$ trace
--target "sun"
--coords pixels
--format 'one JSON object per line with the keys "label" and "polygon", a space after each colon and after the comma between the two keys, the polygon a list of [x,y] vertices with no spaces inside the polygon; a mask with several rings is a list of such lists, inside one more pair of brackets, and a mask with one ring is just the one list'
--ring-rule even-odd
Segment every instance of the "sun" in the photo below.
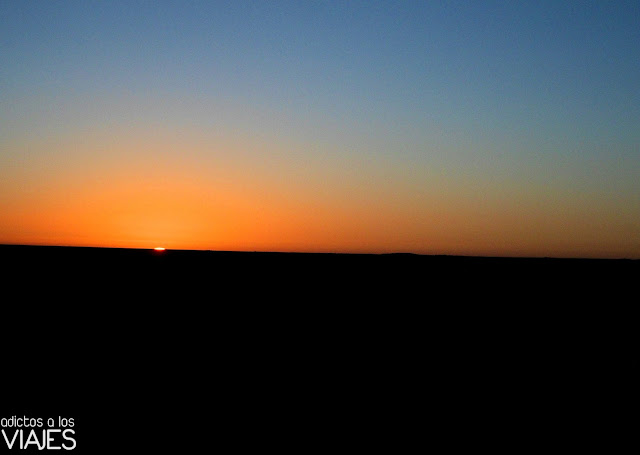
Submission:
{"label": "sun", "polygon": [[154,250],[157,251],[165,251],[165,248],[163,247],[155,247]]}

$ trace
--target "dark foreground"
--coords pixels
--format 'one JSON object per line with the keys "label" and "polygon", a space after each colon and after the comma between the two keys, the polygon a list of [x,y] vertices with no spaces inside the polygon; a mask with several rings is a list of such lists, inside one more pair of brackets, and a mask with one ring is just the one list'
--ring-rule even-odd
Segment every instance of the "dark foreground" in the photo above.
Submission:
{"label": "dark foreground", "polygon": [[242,253],[9,246],[0,246],[0,261],[4,269],[2,283],[5,379],[11,380],[4,390],[3,417],[22,413],[76,416],[78,449],[82,453],[150,452],[165,447],[174,452],[221,451],[223,441],[232,440],[239,453],[249,448],[306,450],[311,447],[356,449],[371,444],[396,451],[412,436],[428,430],[447,438],[454,447],[459,438],[485,438],[532,428],[517,422],[541,413],[546,420],[567,419],[568,413],[588,413],[601,406],[633,406],[638,375],[637,284],[640,261],[476,258],[405,255],[357,255]]}
{"label": "dark foreground", "polygon": [[428,256],[405,254],[373,255],[338,254],[260,253],[172,250],[161,252],[151,250],[0,245],[0,260],[13,284],[20,284],[23,298],[50,298],[61,295],[67,302],[97,302],[107,297],[116,298],[116,302],[150,304],[155,297],[165,300],[173,298],[172,304],[229,303],[236,300],[249,305],[248,297],[263,300],[274,298],[273,304],[292,302],[316,302],[321,296],[322,303],[359,304],[364,297],[396,304],[454,301],[465,304],[460,297],[488,303],[542,299],[536,303],[569,302],[578,298],[595,296],[609,301],[623,297],[619,291],[625,291],[640,269],[640,260],[547,259]]}

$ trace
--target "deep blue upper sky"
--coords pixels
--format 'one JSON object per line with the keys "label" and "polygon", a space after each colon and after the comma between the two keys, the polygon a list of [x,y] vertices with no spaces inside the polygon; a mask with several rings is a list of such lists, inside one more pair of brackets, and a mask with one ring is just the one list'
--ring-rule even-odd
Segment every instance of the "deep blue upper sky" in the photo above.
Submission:
{"label": "deep blue upper sky", "polygon": [[2,100],[9,100],[32,93],[78,95],[93,92],[111,94],[119,91],[243,100],[297,113],[309,110],[327,115],[360,116],[412,122],[435,121],[458,124],[468,128],[539,128],[552,133],[559,121],[590,135],[604,126],[625,136],[633,133],[631,121],[638,119],[640,60],[640,4],[636,2],[525,2],[503,1],[457,2],[327,2],[323,1],[257,2],[176,1],[40,2],[3,1],[0,10],[0,56],[5,63],[0,71]]}

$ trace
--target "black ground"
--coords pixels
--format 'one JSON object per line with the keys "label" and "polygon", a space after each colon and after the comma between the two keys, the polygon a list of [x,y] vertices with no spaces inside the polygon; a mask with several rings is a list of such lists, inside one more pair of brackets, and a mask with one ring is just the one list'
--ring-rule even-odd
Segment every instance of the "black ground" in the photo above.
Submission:
{"label": "black ground", "polygon": [[[637,299],[635,290],[640,270],[640,260],[518,259],[433,256],[245,253],[13,246],[0,246],[2,268],[3,351],[5,387],[3,417],[19,413],[76,417],[78,448],[82,453],[144,452],[167,447],[175,452],[218,450],[221,439],[232,439],[238,452],[248,445],[273,448],[292,447],[359,448],[358,441],[384,444],[397,449],[404,433],[429,429],[454,435],[456,430],[499,417],[500,425],[513,425],[518,416],[546,412],[554,420],[572,411],[587,412],[596,405],[629,404],[638,397],[628,387],[638,379]],[[352,438],[349,446],[330,443],[345,436]]]}

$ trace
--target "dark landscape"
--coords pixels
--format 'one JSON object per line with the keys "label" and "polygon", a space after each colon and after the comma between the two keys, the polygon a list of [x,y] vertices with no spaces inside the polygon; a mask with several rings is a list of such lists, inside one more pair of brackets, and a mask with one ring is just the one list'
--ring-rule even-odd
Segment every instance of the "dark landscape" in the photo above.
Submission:
{"label": "dark landscape", "polygon": [[[394,425],[416,425],[407,413],[428,409],[440,416],[437,424],[448,432],[467,419],[483,419],[497,412],[503,417],[526,409],[537,413],[552,402],[557,409],[588,410],[597,404],[623,403],[638,377],[636,307],[633,291],[640,267],[634,260],[522,259],[436,256],[262,253],[21,246],[0,246],[3,275],[3,298],[8,339],[29,340],[12,354],[27,367],[14,374],[16,394],[19,412],[41,412],[42,404],[50,401],[52,412],[76,415],[85,427],[78,437],[85,447],[98,447],[110,422],[122,421],[123,434],[108,441],[112,450],[120,446],[148,448],[137,436],[156,431],[169,421],[173,431],[157,447],[203,449],[212,428],[250,444],[243,429],[267,443],[291,442],[289,431],[307,439],[325,430],[332,440],[345,432],[383,441],[384,437],[369,432],[395,412]],[[187,440],[178,435],[180,431],[192,436]],[[38,360],[30,363],[29,352]]]}
{"label": "dark landscape", "polygon": [[452,338],[450,342],[470,343],[471,349],[489,342],[508,350],[515,349],[510,339],[541,346],[550,338],[584,335],[584,341],[603,338],[594,348],[619,339],[622,348],[635,336],[636,308],[635,289],[640,269],[640,260],[491,258],[397,254],[376,255],[231,252],[129,249],[0,245],[3,272],[5,308],[40,308],[43,312],[73,313],[69,323],[92,334],[102,328],[119,337],[147,334],[171,345],[192,339],[196,342],[223,333],[244,333],[260,344],[280,339],[298,349],[292,338],[327,340],[342,339],[356,340],[364,335],[397,343],[404,339],[413,349],[421,339],[439,334]]}
{"label": "dark landscape", "polygon": [[[319,295],[330,299],[322,303],[364,303],[355,301],[345,302],[346,298],[360,295],[393,300],[396,304],[418,302],[427,290],[449,300],[464,296],[493,301],[544,298],[546,302],[571,303],[571,297],[595,296],[602,292],[612,305],[616,297],[627,300],[623,295],[640,269],[640,261],[627,259],[595,259],[513,258],[458,256],[435,256],[411,254],[351,254],[240,252],[182,250],[168,250],[41,246],[0,245],[0,259],[12,279],[22,283],[40,280],[53,287],[29,286],[29,292],[44,293],[63,289],[68,300],[91,298],[80,291],[97,291],[100,287],[105,294],[131,286],[131,290],[163,295],[167,292],[189,292],[204,290],[229,293],[224,300],[245,298],[249,296],[273,297],[281,301],[298,300],[316,301]],[[200,296],[199,303],[212,296]],[[423,295],[411,295],[414,290]]]}

